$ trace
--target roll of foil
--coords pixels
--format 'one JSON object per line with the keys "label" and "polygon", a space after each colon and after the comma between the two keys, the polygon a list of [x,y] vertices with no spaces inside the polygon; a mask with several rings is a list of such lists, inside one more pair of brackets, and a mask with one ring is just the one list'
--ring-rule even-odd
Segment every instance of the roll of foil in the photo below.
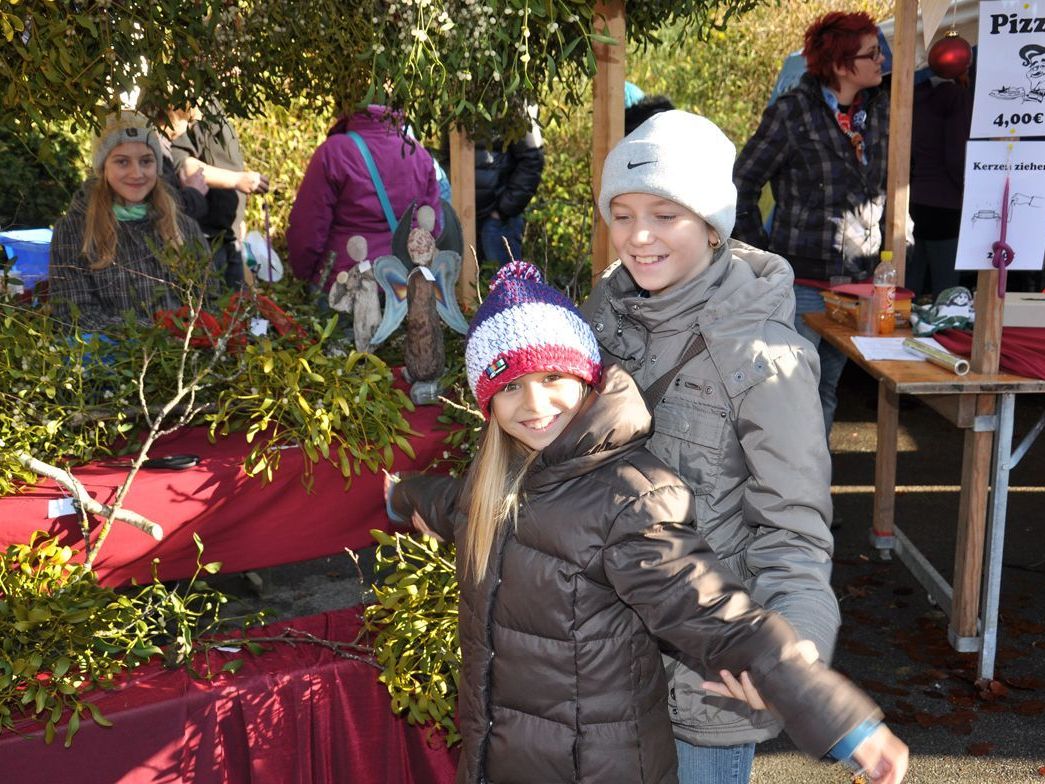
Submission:
{"label": "roll of foil", "polygon": [[959,376],[967,374],[970,368],[969,361],[965,358],[934,347],[912,338],[906,338],[902,343],[905,348],[926,358],[929,362],[949,370]]}

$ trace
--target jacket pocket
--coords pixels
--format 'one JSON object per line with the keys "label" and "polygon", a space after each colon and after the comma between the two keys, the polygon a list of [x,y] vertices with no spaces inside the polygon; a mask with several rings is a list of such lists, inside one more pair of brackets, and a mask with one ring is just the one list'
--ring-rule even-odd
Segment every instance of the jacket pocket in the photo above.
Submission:
{"label": "jacket pocket", "polygon": [[696,494],[711,494],[720,473],[724,436],[729,417],[728,407],[718,403],[724,398],[719,384],[680,374],[660,404],[656,407],[654,433],[650,441],[650,449],[679,473]]}

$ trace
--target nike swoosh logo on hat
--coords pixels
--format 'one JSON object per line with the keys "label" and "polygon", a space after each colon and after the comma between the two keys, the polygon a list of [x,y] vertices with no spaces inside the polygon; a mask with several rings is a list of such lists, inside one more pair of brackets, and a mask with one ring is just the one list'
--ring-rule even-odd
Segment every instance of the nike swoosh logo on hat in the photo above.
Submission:
{"label": "nike swoosh logo on hat", "polygon": [[649,161],[636,162],[638,163],[628,162],[627,167],[629,170],[635,168],[649,164],[658,162],[655,160],[647,160]]}

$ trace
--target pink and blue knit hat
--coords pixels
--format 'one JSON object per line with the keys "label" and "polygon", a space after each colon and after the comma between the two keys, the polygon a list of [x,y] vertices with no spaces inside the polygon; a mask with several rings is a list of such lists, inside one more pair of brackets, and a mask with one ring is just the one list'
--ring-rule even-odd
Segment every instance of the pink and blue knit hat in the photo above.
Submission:
{"label": "pink and blue knit hat", "polygon": [[491,398],[511,381],[531,372],[554,371],[575,375],[590,385],[598,384],[602,368],[599,349],[593,332],[577,308],[565,295],[544,283],[540,271],[528,262],[512,261],[501,268],[490,283],[490,292],[474,316],[468,333],[465,357],[468,382],[484,416],[488,417]]}

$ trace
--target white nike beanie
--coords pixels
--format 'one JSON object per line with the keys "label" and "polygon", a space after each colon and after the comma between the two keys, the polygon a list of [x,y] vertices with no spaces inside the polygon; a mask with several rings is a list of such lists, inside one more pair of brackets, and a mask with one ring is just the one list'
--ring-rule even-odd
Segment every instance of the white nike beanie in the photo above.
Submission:
{"label": "white nike beanie", "polygon": [[653,115],[611,149],[604,163],[598,204],[601,215],[609,226],[611,220],[610,203],[618,194],[641,193],[658,195],[682,205],[697,214],[716,230],[723,242],[729,238],[734,227],[737,195],[732,176],[736,152],[733,144],[715,124],[703,117],[678,109]]}

